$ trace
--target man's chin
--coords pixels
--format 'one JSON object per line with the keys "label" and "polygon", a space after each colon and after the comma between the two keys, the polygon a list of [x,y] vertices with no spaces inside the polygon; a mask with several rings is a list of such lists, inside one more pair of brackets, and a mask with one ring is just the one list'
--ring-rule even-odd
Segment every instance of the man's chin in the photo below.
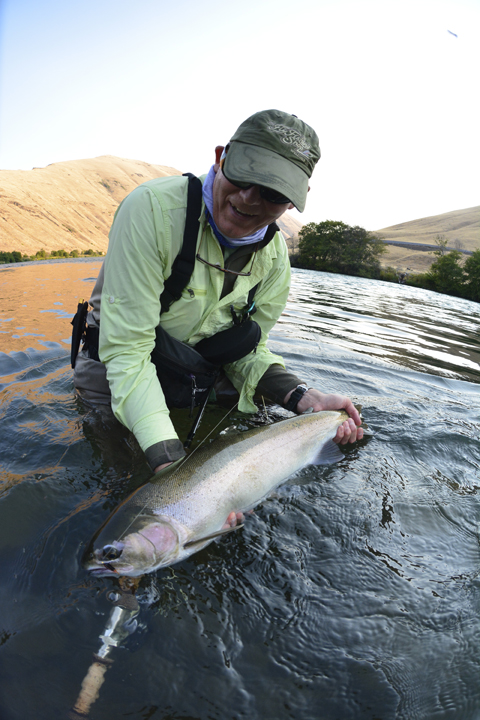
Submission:
{"label": "man's chin", "polygon": [[218,222],[214,219],[218,230],[224,237],[238,240],[251,235],[258,231],[261,227],[257,223],[249,221],[247,218],[238,217],[235,222]]}

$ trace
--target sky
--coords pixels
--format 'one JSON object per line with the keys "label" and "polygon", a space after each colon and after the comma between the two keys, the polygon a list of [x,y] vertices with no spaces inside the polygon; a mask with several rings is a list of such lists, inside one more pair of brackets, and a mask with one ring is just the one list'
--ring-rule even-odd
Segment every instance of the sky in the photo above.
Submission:
{"label": "sky", "polygon": [[0,169],[29,169],[63,161],[111,155],[174,167],[183,172],[206,173],[213,162],[215,145],[225,145],[240,123],[258,110],[274,108],[293,113],[317,130],[322,156],[311,179],[306,211],[294,215],[301,223],[337,220],[374,230],[419,218],[479,205],[480,131],[479,71],[480,67],[480,0],[244,0],[232,3],[221,0],[49,0],[0,0]]}

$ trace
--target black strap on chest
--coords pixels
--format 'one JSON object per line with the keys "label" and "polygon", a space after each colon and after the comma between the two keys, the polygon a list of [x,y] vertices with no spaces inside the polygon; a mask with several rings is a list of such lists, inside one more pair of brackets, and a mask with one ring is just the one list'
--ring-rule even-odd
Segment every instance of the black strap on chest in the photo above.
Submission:
{"label": "black strap on chest", "polygon": [[185,173],[184,176],[188,177],[187,212],[182,247],[179,253],[173,262],[171,274],[164,284],[164,289],[160,298],[161,308],[161,313],[167,312],[172,304],[180,298],[193,272],[195,261],[195,256],[202,202],[202,184],[199,178],[190,173]]}

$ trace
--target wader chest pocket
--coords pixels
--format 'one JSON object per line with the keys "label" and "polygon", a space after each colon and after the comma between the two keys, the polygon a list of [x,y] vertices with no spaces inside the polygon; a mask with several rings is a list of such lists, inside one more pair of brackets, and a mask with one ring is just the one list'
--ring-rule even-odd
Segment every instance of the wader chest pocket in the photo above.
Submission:
{"label": "wader chest pocket", "polygon": [[200,342],[193,348],[169,335],[160,325],[156,329],[156,343],[151,355],[151,359],[156,368],[158,377],[162,387],[168,407],[185,408],[200,405],[212,387],[222,366],[240,359],[256,349],[261,336],[260,326],[254,321],[250,320],[241,325],[232,327]]}

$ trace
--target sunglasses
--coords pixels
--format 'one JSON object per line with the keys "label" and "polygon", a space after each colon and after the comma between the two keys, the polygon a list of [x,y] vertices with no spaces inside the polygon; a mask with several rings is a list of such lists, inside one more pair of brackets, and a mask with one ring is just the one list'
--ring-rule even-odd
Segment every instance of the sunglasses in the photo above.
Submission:
{"label": "sunglasses", "polygon": [[204,237],[205,231],[203,231],[199,247],[195,258],[204,264],[214,268],[224,273],[243,277],[247,277],[251,276],[253,267],[257,252],[258,248],[258,243],[255,245],[253,254],[252,259],[249,270],[246,272],[237,272],[221,266],[220,264],[214,264],[206,260],[200,256],[200,252]]}
{"label": "sunglasses", "polygon": [[225,158],[221,160],[220,165],[223,174],[226,180],[233,185],[241,189],[248,189],[254,186],[258,187],[261,197],[267,201],[276,204],[283,204],[290,203],[290,200],[276,190],[254,183],[243,182],[230,179],[225,173],[224,166]]}

